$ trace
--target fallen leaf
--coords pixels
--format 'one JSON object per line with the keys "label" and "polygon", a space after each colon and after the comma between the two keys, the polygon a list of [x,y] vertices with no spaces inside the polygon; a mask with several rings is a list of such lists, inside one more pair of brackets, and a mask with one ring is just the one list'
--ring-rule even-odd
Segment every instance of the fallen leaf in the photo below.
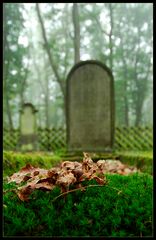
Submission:
{"label": "fallen leaf", "polygon": [[[104,174],[106,173],[126,175],[139,171],[134,167],[129,167],[123,164],[118,160],[113,160],[109,159],[105,160],[100,160],[95,163],[90,157],[89,153],[84,152],[84,157],[82,163],[79,162],[65,161],[58,167],[52,168],[48,170],[34,167],[30,163],[25,166],[18,172],[7,178],[9,184],[11,182],[16,182],[17,186],[18,185],[23,182],[25,185],[21,187],[18,187],[17,192],[18,197],[23,201],[28,201],[30,195],[33,191],[37,189],[47,191],[53,190],[56,186],[60,187],[62,193],[67,192],[72,185],[76,189],[82,187],[81,182],[88,180],[89,181],[93,179],[100,185],[106,185],[106,178]],[[83,187],[81,191],[85,191],[85,186],[83,190]]]}

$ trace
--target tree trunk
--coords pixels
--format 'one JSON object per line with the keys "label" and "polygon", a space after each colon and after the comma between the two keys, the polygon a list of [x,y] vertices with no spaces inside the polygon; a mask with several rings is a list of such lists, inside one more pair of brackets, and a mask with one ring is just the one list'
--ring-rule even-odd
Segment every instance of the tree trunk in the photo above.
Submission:
{"label": "tree trunk", "polygon": [[109,5],[110,19],[110,27],[111,27],[109,35],[109,41],[110,55],[110,68],[113,72],[113,43],[112,39],[113,27],[113,12],[112,3],[109,3],[108,7]]}
{"label": "tree trunk", "polygon": [[50,127],[49,120],[49,100],[47,96],[45,98],[45,108],[46,122],[46,128],[49,128]]}
{"label": "tree trunk", "polygon": [[108,32],[104,29],[103,29],[99,20],[95,15],[94,17],[95,19],[98,25],[98,26],[103,34],[105,34],[109,39],[109,47],[110,51],[109,58],[109,66],[112,72],[113,70],[113,42],[112,37],[113,33],[114,21],[113,10],[112,3],[108,3],[107,8],[108,6],[110,21],[110,32]]}
{"label": "tree trunk", "polygon": [[[45,97],[45,108],[46,122],[46,128],[49,128],[50,127],[49,114],[49,81],[48,76],[46,71],[45,75],[46,85],[45,90],[46,88]],[[46,63],[45,64],[46,66]]]}
{"label": "tree trunk", "polygon": [[21,108],[23,106],[24,102],[24,95],[26,84],[27,79],[28,75],[28,65],[27,67],[24,78],[23,79],[21,83],[20,95],[20,99],[21,103],[20,102]]}
{"label": "tree trunk", "polygon": [[[8,119],[9,127],[11,129],[13,129],[13,123],[12,119],[11,110],[9,102],[9,96],[7,90],[8,92],[7,87],[7,80],[9,73],[10,59],[8,59],[8,63],[6,65],[5,62],[5,51],[8,51],[9,49],[9,45],[7,41],[7,39],[6,26],[4,30],[3,49],[3,104],[7,105],[6,106],[6,111]],[[5,4],[3,7],[4,19],[4,23],[6,23]],[[4,108],[4,105],[3,106]]]}
{"label": "tree trunk", "polygon": [[136,108],[136,115],[135,122],[135,126],[139,126],[141,124],[142,114],[142,107],[138,105]]}
{"label": "tree trunk", "polygon": [[128,94],[127,89],[127,76],[128,78],[127,73],[127,69],[126,62],[124,57],[123,55],[124,70],[124,96],[125,110],[125,124],[128,128],[129,124],[129,106],[127,94]]}
{"label": "tree trunk", "polygon": [[65,97],[65,90],[64,85],[58,73],[56,65],[55,65],[53,57],[51,53],[47,38],[45,29],[43,19],[42,19],[40,10],[39,5],[40,4],[36,3],[36,9],[39,21],[41,26],[42,34],[43,38],[46,51],[49,59],[50,65],[52,69],[53,73],[54,72],[56,79],[57,83],[58,82],[61,89],[61,91],[63,95],[64,99]]}
{"label": "tree trunk", "polygon": [[63,95],[64,103],[64,108],[63,108],[65,117],[66,119],[66,93],[65,89],[66,90],[65,86],[66,86],[65,82],[62,81],[61,77],[60,77],[55,63],[54,62],[53,56],[52,56],[48,42],[45,29],[44,24],[42,19],[41,14],[39,7],[39,5],[40,4],[36,3],[36,9],[39,21],[41,26],[42,34],[45,46],[46,51],[49,59],[50,65],[52,69],[53,73],[54,72],[56,79],[56,80],[58,83],[60,87],[61,91]]}
{"label": "tree trunk", "polygon": [[73,12],[72,10],[73,17],[74,33],[74,42],[75,58],[74,56],[75,63],[79,62],[80,60],[80,29],[79,18],[78,5],[77,3],[73,3]]}
{"label": "tree trunk", "polygon": [[[138,67],[137,63],[141,60],[139,56],[137,54],[136,56],[134,70],[134,72],[135,86],[137,90],[136,93],[137,95],[135,105],[135,114],[136,112],[135,121],[135,126],[139,126],[140,125],[142,121],[142,117],[143,113],[142,114],[143,104],[145,99],[147,88],[148,78],[149,72],[150,74],[150,69],[151,65],[150,60],[147,66],[146,64],[146,66],[147,70],[146,75],[143,79],[138,79],[138,73],[137,69]],[[138,40],[138,45],[140,42],[140,30],[138,27],[138,35],[139,39]]]}
{"label": "tree trunk", "polygon": [[[135,104],[135,115],[136,113],[135,120],[135,126],[139,126],[141,124],[142,120],[142,113],[143,105],[145,98],[145,96],[147,88],[146,86],[149,72],[149,69],[147,72],[147,76],[146,74],[145,79],[146,80],[142,79],[143,82],[143,80],[146,81],[144,88],[143,88],[141,89],[141,85],[140,87],[138,76],[137,78],[137,74],[135,71],[135,79],[137,90],[136,95],[137,93],[137,96]],[[140,92],[140,88],[141,90]]]}
{"label": "tree trunk", "polygon": [[13,126],[13,122],[12,119],[11,110],[9,102],[9,96],[7,86],[7,79],[9,71],[9,66],[10,62],[9,61],[6,68],[5,64],[2,66],[4,66],[3,73],[3,105],[5,102],[6,106],[6,110],[8,119],[9,126],[12,130]]}
{"label": "tree trunk", "polygon": [[7,112],[9,127],[11,129],[13,129],[13,124],[11,112],[9,101],[8,95],[9,94],[5,93],[6,97],[5,95],[6,99],[6,102]]}
{"label": "tree trunk", "polygon": [[[125,93],[124,99],[125,103],[125,124],[128,128],[129,124],[129,111],[128,100],[126,95],[126,91]],[[127,85],[126,87],[127,83],[125,86],[125,90],[127,91]]]}
{"label": "tree trunk", "polygon": [[124,122],[127,127],[129,126],[129,105],[128,98],[127,93],[128,95],[127,88],[128,80],[127,71],[128,73],[127,66],[125,58],[126,60],[126,56],[124,54],[123,44],[122,37],[120,32],[119,30],[119,35],[121,40],[122,58],[123,65],[124,71],[123,73],[124,77],[124,94],[123,92],[124,96]]}

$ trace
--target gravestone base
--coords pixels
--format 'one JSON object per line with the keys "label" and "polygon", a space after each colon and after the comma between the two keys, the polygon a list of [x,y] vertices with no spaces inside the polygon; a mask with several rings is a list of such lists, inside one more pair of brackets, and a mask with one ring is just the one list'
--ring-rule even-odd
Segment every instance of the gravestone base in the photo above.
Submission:
{"label": "gravestone base", "polygon": [[36,119],[36,115],[37,111],[34,106],[30,103],[24,103],[21,110],[20,111],[21,115],[20,116],[20,132],[21,136],[19,142],[19,146],[21,151],[30,151],[37,150],[37,138],[36,133],[37,135]]}
{"label": "gravestone base", "polygon": [[[116,154],[113,152],[88,152],[90,157],[91,157],[91,159],[95,162],[99,160],[103,160],[112,159],[116,160],[118,159]],[[83,152],[68,152],[70,153],[63,154],[61,155],[62,161],[75,161],[82,162],[84,157],[84,156]]]}
{"label": "gravestone base", "polygon": [[28,134],[30,135],[22,135],[20,139],[20,145],[21,151],[30,151],[37,150],[38,148],[37,140],[37,136],[33,134]]}
{"label": "gravestone base", "polygon": [[69,154],[73,155],[77,154],[75,155],[78,155],[84,152],[93,153],[112,153],[113,152],[113,148],[106,148],[96,149],[98,148],[94,149],[95,148],[90,149],[86,148],[88,149],[82,148],[84,149],[76,149],[70,148],[72,149],[68,148],[67,150]]}

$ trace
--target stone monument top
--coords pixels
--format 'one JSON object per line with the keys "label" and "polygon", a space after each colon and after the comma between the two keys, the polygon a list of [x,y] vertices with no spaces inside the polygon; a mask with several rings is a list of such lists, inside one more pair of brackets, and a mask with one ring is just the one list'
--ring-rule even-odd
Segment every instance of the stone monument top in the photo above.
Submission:
{"label": "stone monument top", "polygon": [[112,73],[110,69],[104,64],[98,61],[94,60],[89,60],[87,61],[82,61],[73,66],[67,77],[67,87],[66,91],[67,97],[66,109],[67,127],[67,145],[69,151],[91,151],[89,152],[98,151],[111,151],[113,147],[114,135],[114,81]]}

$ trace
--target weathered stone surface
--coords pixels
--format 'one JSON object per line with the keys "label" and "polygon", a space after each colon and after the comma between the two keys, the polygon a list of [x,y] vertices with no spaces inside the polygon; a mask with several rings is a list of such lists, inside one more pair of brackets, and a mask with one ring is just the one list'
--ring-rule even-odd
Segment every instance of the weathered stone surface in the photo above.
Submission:
{"label": "weathered stone surface", "polygon": [[20,119],[20,123],[21,139],[20,137],[21,150],[31,150],[35,149],[37,137],[36,136],[36,113],[37,111],[32,104],[28,103],[25,103],[22,108],[21,113]]}
{"label": "weathered stone surface", "polygon": [[113,77],[110,70],[106,66],[101,63],[97,61],[87,61],[81,62],[75,65],[71,70],[67,78],[67,135],[68,151],[107,151],[111,150],[113,145],[114,127],[114,90]]}

